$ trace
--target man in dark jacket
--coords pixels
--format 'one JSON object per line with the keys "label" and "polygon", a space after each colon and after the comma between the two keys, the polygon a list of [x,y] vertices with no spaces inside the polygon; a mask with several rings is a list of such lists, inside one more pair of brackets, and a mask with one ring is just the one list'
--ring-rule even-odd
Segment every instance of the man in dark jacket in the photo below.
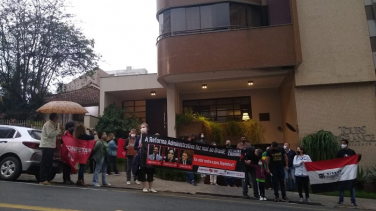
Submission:
{"label": "man in dark jacket", "polygon": [[249,198],[248,193],[249,174],[251,175],[253,190],[255,200],[260,198],[256,178],[256,173],[255,169],[251,168],[250,169],[250,164],[258,165],[258,161],[262,158],[262,154],[258,155],[256,151],[254,146],[249,146],[245,148],[245,152],[244,156],[245,164],[244,169],[245,175],[245,179],[244,179],[242,184],[243,188],[243,197],[245,198]]}
{"label": "man in dark jacket", "polygon": [[[67,185],[71,185],[75,184],[71,179],[71,175],[70,177],[71,171],[71,167],[69,163],[63,163],[63,178],[64,182],[63,183]],[[75,126],[74,122],[70,121],[65,124],[65,130],[64,135],[68,135],[72,136]]]}

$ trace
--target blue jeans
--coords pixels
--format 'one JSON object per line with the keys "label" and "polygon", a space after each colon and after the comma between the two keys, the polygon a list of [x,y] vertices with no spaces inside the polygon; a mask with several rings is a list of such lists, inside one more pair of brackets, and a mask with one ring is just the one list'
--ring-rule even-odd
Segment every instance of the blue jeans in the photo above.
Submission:
{"label": "blue jeans", "polygon": [[[353,188],[350,190],[351,202],[352,203],[356,204],[355,195],[355,188]],[[344,191],[343,189],[339,191],[339,202],[342,203],[343,203],[344,199]]]}
{"label": "blue jeans", "polygon": [[105,161],[105,157],[101,157],[103,158],[98,162],[96,164],[93,177],[93,184],[98,184],[98,175],[101,170],[102,176],[102,184],[104,184],[105,185],[109,183],[106,180],[106,175],[107,163]]}
{"label": "blue jeans", "polygon": [[[285,177],[286,181],[287,190],[295,190],[296,188],[296,184],[295,171],[295,167],[289,167],[289,170],[284,169],[285,173]],[[291,176],[291,181],[290,179]]]}
{"label": "blue jeans", "polygon": [[192,181],[196,181],[195,180],[193,172],[187,172],[186,178],[188,183],[191,183]]}

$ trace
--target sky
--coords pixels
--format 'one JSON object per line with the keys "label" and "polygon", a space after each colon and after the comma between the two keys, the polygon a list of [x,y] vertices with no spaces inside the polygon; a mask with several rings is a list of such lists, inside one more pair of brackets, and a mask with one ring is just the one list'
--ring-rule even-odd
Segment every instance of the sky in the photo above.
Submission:
{"label": "sky", "polygon": [[134,68],[143,68],[147,69],[149,73],[157,73],[157,54],[156,41],[159,31],[159,26],[156,17],[156,0],[70,0],[70,5],[67,9],[68,12],[76,15],[74,22],[77,27],[81,28],[86,37],[95,40],[95,51],[102,56],[99,66],[103,71],[126,69],[127,66],[131,66]]}

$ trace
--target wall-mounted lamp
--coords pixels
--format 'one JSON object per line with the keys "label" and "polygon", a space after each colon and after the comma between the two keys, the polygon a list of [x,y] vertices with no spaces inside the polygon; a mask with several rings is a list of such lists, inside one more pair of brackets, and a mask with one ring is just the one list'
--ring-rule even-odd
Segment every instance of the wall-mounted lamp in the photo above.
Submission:
{"label": "wall-mounted lamp", "polygon": [[248,81],[248,85],[251,86],[254,84],[253,81]]}
{"label": "wall-mounted lamp", "polygon": [[243,113],[242,120],[245,121],[250,120],[248,113]]}
{"label": "wall-mounted lamp", "polygon": [[155,91],[151,91],[150,95],[151,93],[151,96],[155,96],[156,94],[156,92]]}
{"label": "wall-mounted lamp", "polygon": [[207,89],[207,84],[202,84],[202,89]]}

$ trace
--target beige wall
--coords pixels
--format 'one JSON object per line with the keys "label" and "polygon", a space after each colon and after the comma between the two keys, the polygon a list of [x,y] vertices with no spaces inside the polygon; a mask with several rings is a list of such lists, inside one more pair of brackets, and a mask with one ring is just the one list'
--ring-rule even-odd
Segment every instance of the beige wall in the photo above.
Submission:
{"label": "beige wall", "polygon": [[299,141],[299,137],[298,132],[294,132],[290,130],[286,127],[285,123],[289,123],[290,124],[297,129],[297,124],[298,126],[297,119],[296,107],[295,94],[295,87],[294,78],[293,74],[289,74],[291,75],[286,76],[279,89],[280,93],[281,105],[282,115],[283,141],[289,143],[290,143],[290,147],[294,150],[297,146]]}
{"label": "beige wall", "polygon": [[259,113],[270,113],[270,121],[264,121],[260,123],[265,127],[266,131],[264,135],[265,143],[270,143],[274,141],[282,142],[282,133],[277,128],[282,126],[282,119],[280,98],[279,91],[276,87],[271,89],[244,90],[240,90],[217,92],[191,93],[183,93],[179,96],[181,100],[203,99],[217,98],[230,97],[251,96],[252,115],[253,119],[259,122],[259,117]]}
{"label": "beige wall", "polygon": [[[115,102],[116,106],[122,106],[122,101],[125,99],[121,99],[114,94],[110,93],[113,92],[123,91],[130,90],[135,90],[158,89],[163,89],[162,84],[161,86],[157,80],[157,74],[142,74],[144,75],[121,76],[107,77],[101,78],[100,101],[100,106],[99,110],[101,115],[103,115],[104,108],[111,104]],[[132,99],[135,100],[137,99]]]}
{"label": "beige wall", "polygon": [[358,135],[374,134],[376,138],[376,104],[375,91],[373,83],[357,83],[359,84],[337,85],[331,85],[312,87],[306,87],[296,88],[296,98],[299,130],[300,139],[308,134],[322,129],[330,131],[339,136],[342,133],[340,127],[360,127],[365,126],[365,134],[356,134],[357,131],[352,130],[353,134],[349,136],[350,148],[354,149],[357,153],[363,153],[363,158],[361,164],[366,166],[375,165],[374,154],[376,147],[376,140],[372,142],[361,141],[359,142],[354,141],[354,136],[356,139]]}
{"label": "beige wall", "polygon": [[325,84],[366,81],[375,81],[375,74],[370,43],[368,28],[363,0],[298,0],[297,4],[303,62],[296,71],[296,86],[319,84]]}

